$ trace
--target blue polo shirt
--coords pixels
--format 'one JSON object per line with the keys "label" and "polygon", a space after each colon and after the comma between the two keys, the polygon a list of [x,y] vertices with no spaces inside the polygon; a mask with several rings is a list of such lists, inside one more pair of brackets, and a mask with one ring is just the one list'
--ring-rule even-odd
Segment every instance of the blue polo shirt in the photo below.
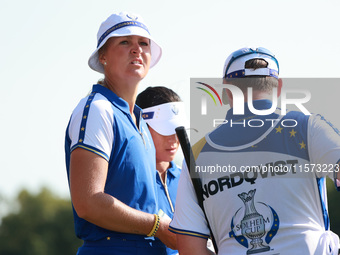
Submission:
{"label": "blue polo shirt", "polygon": [[157,185],[159,200],[159,208],[163,210],[171,219],[172,217],[174,212],[173,210],[175,206],[175,202],[176,200],[178,183],[181,171],[181,169],[177,167],[177,165],[172,161],[171,163],[170,161],[170,166],[167,170],[166,178],[166,182],[164,185],[158,173],[157,176]]}
{"label": "blue polo shirt", "polygon": [[[181,169],[177,167],[177,165],[172,161],[171,163],[170,161],[170,166],[167,170],[165,182],[164,184],[161,179],[159,174],[157,172],[157,185],[158,193],[159,201],[158,199],[159,204],[159,208],[161,209],[171,218],[173,217],[176,199],[177,193],[178,183],[181,171]],[[168,255],[171,254],[178,254],[178,250],[173,250],[169,248],[165,248]]]}
{"label": "blue polo shirt", "polygon": [[[147,126],[141,115],[141,109],[136,105],[134,111],[139,128],[134,123],[129,111],[129,107],[128,103],[108,89],[100,85],[94,85],[92,91],[88,96],[81,100],[73,112],[66,131],[65,148],[67,172],[69,176],[70,156],[71,152],[77,148],[82,148],[97,154],[101,156],[109,162],[107,178],[104,191],[131,207],[141,211],[153,214],[158,212],[158,197],[156,189],[155,158],[155,149]],[[97,226],[79,217],[73,208],[74,215],[75,231],[78,237],[86,241],[95,241],[104,239],[131,240],[151,240],[145,236],[115,232]]]}

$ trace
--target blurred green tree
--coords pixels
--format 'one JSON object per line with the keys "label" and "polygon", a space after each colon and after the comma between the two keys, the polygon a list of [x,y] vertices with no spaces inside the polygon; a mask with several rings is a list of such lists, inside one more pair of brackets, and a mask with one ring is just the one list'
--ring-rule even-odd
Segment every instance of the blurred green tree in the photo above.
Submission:
{"label": "blurred green tree", "polygon": [[13,255],[61,255],[76,254],[77,248],[82,244],[81,240],[77,239],[74,233],[74,227],[71,203],[68,199],[61,199],[52,194],[47,188],[43,188],[38,195],[33,195],[26,190],[22,190],[17,197],[18,208],[18,212],[12,212],[3,218],[0,228],[0,254]]}

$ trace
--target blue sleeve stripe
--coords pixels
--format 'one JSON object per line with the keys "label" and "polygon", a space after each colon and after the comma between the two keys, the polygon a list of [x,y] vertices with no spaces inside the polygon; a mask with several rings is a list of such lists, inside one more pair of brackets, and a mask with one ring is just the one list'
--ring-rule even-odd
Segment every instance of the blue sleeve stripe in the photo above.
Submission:
{"label": "blue sleeve stripe", "polygon": [[186,235],[190,236],[197,237],[205,239],[207,239],[211,236],[209,235],[208,235],[192,231],[188,231],[175,228],[174,228],[170,226],[169,227],[169,231],[170,231],[176,234]]}
{"label": "blue sleeve stripe", "polygon": [[83,112],[82,118],[79,135],[78,142],[78,143],[74,145],[71,149],[71,153],[74,149],[78,148],[82,148],[89,151],[94,153],[102,157],[106,160],[109,161],[109,157],[107,154],[100,150],[92,146],[87,145],[83,143],[84,141],[86,130],[86,126],[89,112],[91,103],[96,93],[97,92],[92,92],[89,96],[85,105]]}
{"label": "blue sleeve stripe", "polygon": [[329,218],[325,203],[324,198],[323,190],[322,188],[325,184],[325,178],[317,178],[317,182],[319,191],[321,206],[324,221],[325,229],[325,230],[329,230]]}
{"label": "blue sleeve stripe", "polygon": [[78,142],[81,143],[83,142],[85,137],[86,125],[90,108],[91,102],[92,102],[94,97],[96,93],[94,92],[92,92],[89,96],[84,108],[82,118],[79,135]]}
{"label": "blue sleeve stripe", "polygon": [[102,157],[106,160],[109,161],[109,156],[105,153],[93,147],[88,145],[80,144],[79,143],[75,145],[71,148],[71,152],[77,148],[81,148],[87,150],[96,154]]}

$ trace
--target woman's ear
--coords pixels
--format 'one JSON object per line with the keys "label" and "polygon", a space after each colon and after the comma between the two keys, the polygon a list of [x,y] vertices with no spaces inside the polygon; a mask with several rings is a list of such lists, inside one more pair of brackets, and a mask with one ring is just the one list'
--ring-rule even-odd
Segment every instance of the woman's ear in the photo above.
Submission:
{"label": "woman's ear", "polygon": [[106,65],[106,58],[104,53],[101,53],[98,58],[100,63],[103,65]]}

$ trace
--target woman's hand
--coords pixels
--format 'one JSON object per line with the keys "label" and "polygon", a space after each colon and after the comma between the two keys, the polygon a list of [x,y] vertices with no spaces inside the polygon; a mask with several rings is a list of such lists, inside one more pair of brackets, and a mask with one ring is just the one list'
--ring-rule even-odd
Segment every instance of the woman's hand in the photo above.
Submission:
{"label": "woman's hand", "polygon": [[155,237],[159,238],[166,246],[172,249],[177,250],[177,245],[176,234],[173,233],[169,231],[169,225],[171,221],[172,220],[168,217],[161,217],[160,220],[160,225],[158,230],[156,233]]}

